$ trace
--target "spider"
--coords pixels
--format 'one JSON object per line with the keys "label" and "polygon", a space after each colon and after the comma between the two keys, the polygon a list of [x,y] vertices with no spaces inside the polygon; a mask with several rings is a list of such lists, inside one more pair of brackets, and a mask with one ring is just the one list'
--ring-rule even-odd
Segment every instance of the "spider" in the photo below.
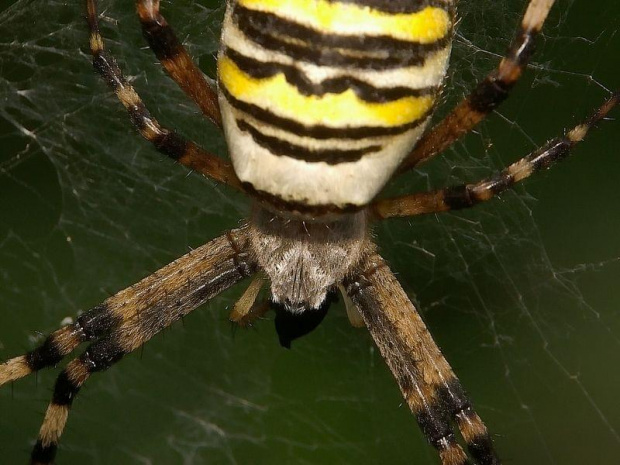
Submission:
{"label": "spider", "polygon": [[[452,2],[427,2],[422,5],[444,19],[430,19],[438,33],[413,52],[397,49],[384,38],[365,37],[362,44],[376,54],[370,58],[355,48],[357,36],[333,46],[339,32],[326,31],[327,25],[300,26],[272,2],[247,0],[230,4],[220,60],[220,97],[208,86],[159,12],[158,2],[138,1],[138,10],[147,39],[165,68],[217,126],[224,124],[235,168],[161,126],[152,118],[112,57],[105,52],[94,1],[87,3],[94,65],[128,110],[132,121],[143,137],[180,163],[251,196],[255,210],[246,224],[202,246],[80,316],[76,322],[53,333],[38,349],[0,365],[0,385],[57,363],[84,342],[91,343],[82,355],[69,362],[59,377],[32,456],[33,463],[51,463],[74,397],[92,372],[104,370],[185,314],[247,276],[256,276],[231,313],[232,320],[248,326],[267,309],[254,301],[259,290],[268,280],[284,346],[319,322],[329,301],[328,296],[338,288],[346,301],[352,324],[366,324],[427,438],[445,464],[467,463],[467,455],[456,439],[453,424],[459,431],[476,463],[499,463],[490,436],[416,311],[368,237],[369,222],[391,217],[416,215],[469,207],[487,200],[562,157],[619,102],[617,91],[587,120],[486,181],[397,198],[376,200],[376,194],[395,171],[403,172],[436,154],[467,132],[504,99],[526,65],[535,40],[553,1],[530,1],[515,41],[496,71],[486,78],[448,117],[423,135],[410,154],[407,150],[420,135],[433,107],[445,62],[454,15]],[[329,121],[321,126],[302,120],[303,112],[276,120],[268,103],[244,99],[244,91],[255,97],[254,88],[260,81],[277,83],[268,93],[286,95],[291,84],[303,95],[343,94],[353,88],[358,97],[379,105],[414,101],[389,112],[405,120],[389,120],[379,129],[364,121],[362,136],[359,129]],[[389,66],[422,66],[431,55],[438,62],[427,68],[428,75],[437,74],[423,90],[390,85],[391,96],[375,95],[366,80],[376,70],[367,61],[393,61]],[[318,65],[359,70],[348,78],[330,77],[314,88],[296,68],[298,63],[313,63]],[[417,2],[372,2],[374,14],[389,23],[399,14],[415,16],[423,11]],[[309,34],[333,53],[305,56],[297,41]],[[266,57],[252,54],[258,44],[268,51],[296,59],[262,67],[254,65]],[[289,184],[290,176],[311,157],[323,157],[307,163],[312,167],[331,168],[331,174],[302,175]],[[352,2],[319,2],[328,13],[335,3],[360,16],[369,11]],[[293,19],[313,22],[301,15],[303,4],[292,1]],[[363,101],[359,109],[347,103],[347,118],[367,110]],[[234,158],[251,146],[257,161]],[[300,164],[280,168],[280,158],[297,160]],[[382,161],[361,169],[357,164],[378,159],[380,153]],[[421,38],[401,37],[395,41],[423,42]],[[339,172],[339,165],[356,166],[355,170]],[[281,131],[291,133],[283,144]],[[379,51],[390,49],[387,60]],[[341,53],[347,46],[356,52]]]}

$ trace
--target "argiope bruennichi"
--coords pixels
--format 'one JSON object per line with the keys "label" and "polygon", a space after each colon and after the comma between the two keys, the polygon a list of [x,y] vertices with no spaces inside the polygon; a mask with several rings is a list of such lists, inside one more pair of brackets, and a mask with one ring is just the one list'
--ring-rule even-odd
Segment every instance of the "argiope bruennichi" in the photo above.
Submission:
{"label": "argiope bruennichi", "polygon": [[[146,39],[166,70],[212,122],[224,130],[232,165],[157,123],[105,47],[99,31],[96,0],[87,0],[93,65],[124,105],[140,135],[177,162],[250,196],[253,210],[245,224],[194,250],[78,317],[76,321],[52,333],[39,348],[0,364],[0,385],[58,363],[85,342],[87,350],[67,364],[58,379],[32,455],[32,464],[51,464],[74,398],[92,373],[105,370],[169,325],[209,299],[247,277],[255,276],[231,313],[231,320],[247,326],[271,307],[277,309],[276,324],[283,345],[315,327],[323,318],[332,293],[341,292],[352,324],[368,328],[425,435],[445,465],[500,463],[489,433],[405,292],[377,251],[369,232],[373,221],[466,208],[488,200],[565,156],[620,101],[618,90],[586,120],[490,178],[475,183],[380,200],[376,197],[391,178],[438,154],[470,130],[506,98],[524,70],[553,0],[530,0],[511,47],[497,67],[441,123],[427,129],[446,72],[456,14],[454,0],[232,0],[228,2],[218,61],[218,90],[211,88],[159,11],[158,0],[137,0],[138,12]],[[267,305],[255,302],[262,286],[269,286],[271,299]],[[466,447],[457,441],[457,429]]]}

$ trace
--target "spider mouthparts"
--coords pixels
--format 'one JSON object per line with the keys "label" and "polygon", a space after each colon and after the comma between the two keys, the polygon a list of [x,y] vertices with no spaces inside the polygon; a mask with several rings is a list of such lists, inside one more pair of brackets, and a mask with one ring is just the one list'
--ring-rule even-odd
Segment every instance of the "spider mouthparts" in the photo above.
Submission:
{"label": "spider mouthparts", "polygon": [[292,341],[309,333],[315,329],[323,320],[332,302],[337,300],[336,296],[334,292],[330,292],[322,303],[319,308],[312,308],[306,303],[292,303],[288,299],[283,302],[276,302],[272,300],[270,303],[276,314],[275,321],[275,327],[278,334],[280,345],[290,350]]}

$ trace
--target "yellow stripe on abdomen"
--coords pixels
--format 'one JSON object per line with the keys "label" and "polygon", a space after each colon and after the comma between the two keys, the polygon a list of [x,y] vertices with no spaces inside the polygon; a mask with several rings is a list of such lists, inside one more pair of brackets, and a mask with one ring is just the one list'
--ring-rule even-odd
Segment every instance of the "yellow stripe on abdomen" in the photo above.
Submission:
{"label": "yellow stripe on abdomen", "polygon": [[400,126],[414,122],[427,115],[433,105],[434,99],[431,95],[416,97],[406,97],[383,103],[366,102],[360,99],[351,88],[339,94],[311,95],[301,95],[295,86],[289,84],[283,74],[278,74],[272,77],[261,79],[250,77],[242,71],[227,56],[221,56],[218,65],[220,82],[234,98],[270,111],[279,116],[292,119],[306,125],[322,125],[334,127],[374,126],[387,127]]}
{"label": "yellow stripe on abdomen", "polygon": [[326,0],[237,0],[240,6],[256,11],[275,14],[280,17],[311,27],[321,32],[326,33],[361,35],[379,35],[386,36],[396,39],[420,43],[432,43],[448,35],[451,29],[451,21],[450,14],[444,9],[429,6],[414,13],[403,13],[393,14],[350,3],[331,2]]}

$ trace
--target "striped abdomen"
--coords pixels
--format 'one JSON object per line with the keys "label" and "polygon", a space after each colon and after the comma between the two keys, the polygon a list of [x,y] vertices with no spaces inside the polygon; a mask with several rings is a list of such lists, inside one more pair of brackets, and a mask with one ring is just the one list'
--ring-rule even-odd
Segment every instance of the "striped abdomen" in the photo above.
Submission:
{"label": "striped abdomen", "polygon": [[237,176],[259,193],[277,203],[333,209],[364,206],[378,193],[421,134],[432,110],[444,75],[449,53],[452,28],[452,0],[234,0],[229,3],[223,28],[222,45],[218,62],[220,103],[230,152]]}

